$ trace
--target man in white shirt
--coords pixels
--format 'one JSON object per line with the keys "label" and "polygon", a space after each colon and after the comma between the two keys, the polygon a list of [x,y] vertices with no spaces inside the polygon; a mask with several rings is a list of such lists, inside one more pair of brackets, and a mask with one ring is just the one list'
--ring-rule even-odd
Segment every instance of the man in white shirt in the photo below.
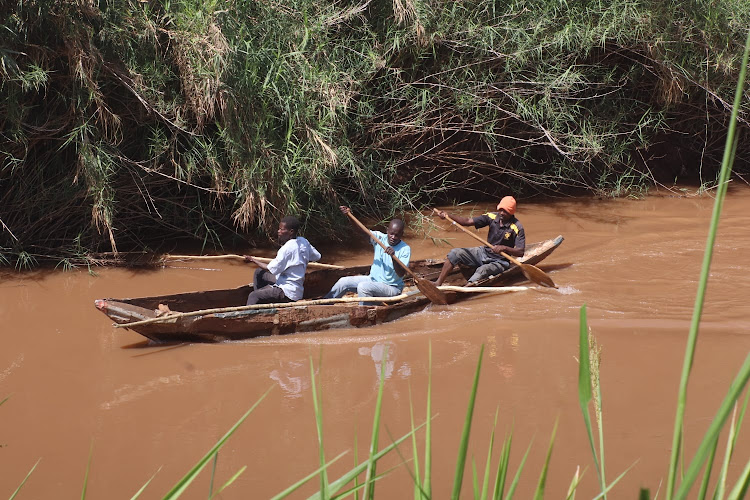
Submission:
{"label": "man in white shirt", "polygon": [[303,283],[308,262],[320,260],[321,254],[304,237],[298,236],[300,222],[296,217],[288,216],[281,220],[278,230],[278,239],[281,246],[275,258],[267,264],[260,261],[251,256],[245,256],[246,262],[254,262],[258,267],[254,276],[254,289],[248,296],[247,305],[288,302],[300,300],[303,295]]}

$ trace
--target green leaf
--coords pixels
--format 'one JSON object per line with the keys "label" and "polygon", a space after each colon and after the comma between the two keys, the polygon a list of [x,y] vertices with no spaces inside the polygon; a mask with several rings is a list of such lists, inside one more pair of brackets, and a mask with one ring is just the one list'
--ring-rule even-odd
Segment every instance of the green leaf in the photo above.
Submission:
{"label": "green leaf", "polygon": [[509,466],[509,459],[512,442],[512,428],[504,440],[500,458],[496,472],[496,476],[495,483],[493,488],[492,497],[493,500],[499,500],[502,496],[504,490],[507,473]]}
{"label": "green leaf", "polygon": [[721,431],[735,403],[745,388],[750,377],[750,355],[748,355],[745,360],[739,372],[733,381],[727,394],[704,436],[688,468],[677,492],[672,498],[677,499],[681,499],[686,498],[704,463],[707,459],[718,438]]}
{"label": "green leaf", "polygon": [[489,481],[491,468],[491,460],[495,437],[495,430],[497,425],[497,421],[499,412],[499,408],[497,408],[488,446],[488,450],[487,455],[481,492],[479,496],[482,500],[485,500],[487,497],[489,485]]}
{"label": "green leaf", "polygon": [[28,479],[35,469],[41,460],[41,458],[37,460],[37,461],[27,474],[26,476],[21,483],[14,492],[9,498],[9,500],[13,500],[19,492]]}
{"label": "green leaf", "polygon": [[84,500],[86,496],[87,486],[90,467],[92,457],[93,449],[93,439],[90,448],[90,452],[88,457],[87,464],[85,472],[84,483],[81,496],[81,499]]}
{"label": "green leaf", "polygon": [[163,500],[172,500],[180,497],[182,494],[207,464],[239,427],[269,393],[273,389],[272,385],[256,402],[232,427],[180,481],[164,496]]}
{"label": "green leaf", "polygon": [[312,357],[310,357],[310,367],[311,385],[318,441],[319,461],[321,469],[320,476],[320,483],[321,493],[325,499],[328,495],[327,493],[328,485],[327,471],[323,442],[323,428],[322,407],[318,390],[318,380],[315,373]]}
{"label": "green leaf", "polygon": [[537,489],[535,495],[535,500],[542,500],[544,497],[544,490],[545,492],[547,474],[552,453],[554,444],[558,421],[556,420],[552,433],[544,465],[542,469],[538,483]]}
{"label": "green leaf", "polygon": [[247,466],[244,466],[236,473],[217,491],[208,499],[212,500],[237,479],[247,468]]}
{"label": "green leaf", "polygon": [[531,443],[526,451],[512,482],[510,486],[507,494],[505,498],[507,500],[511,500],[514,496],[515,491],[519,482],[522,471],[531,448]]}
{"label": "green leaf", "polygon": [[586,305],[584,304],[580,309],[579,332],[579,373],[578,384],[579,402],[581,409],[592,455],[600,479],[602,478],[600,465],[596,450],[590,416],[589,407],[592,400],[591,371],[589,352],[589,342]]}
{"label": "green leaf", "polygon": [[388,347],[387,344],[381,362],[381,368],[380,379],[374,418],[368,459],[366,463],[366,470],[364,496],[364,500],[372,500],[374,496],[375,486],[373,479],[376,472],[376,460],[374,459],[378,445],[379,432],[383,392],[385,380],[386,367],[386,363],[388,355]]}
{"label": "green leaf", "polygon": [[[338,479],[330,483],[329,492],[330,495],[334,495],[338,492],[347,484],[355,479],[355,478],[369,467],[369,460],[358,465],[343,475]],[[416,431],[411,431],[400,438],[371,457],[372,460],[376,462],[395,448],[401,443],[412,435]],[[323,500],[319,492],[310,497],[310,500]],[[415,430],[419,430],[420,427]]]}
{"label": "green leaf", "polygon": [[[744,86],[747,68],[750,57],[750,32],[748,32],[732,109],[721,168],[719,175],[718,186],[710,225],[704,255],[687,343],[679,389],[673,436],[672,450],[668,473],[666,492],[666,498],[672,500],[675,485],[682,440],[682,434],[688,383],[696,348],[698,335],[714,246],[723,204],[725,198],[736,150],[736,128],[738,120],[738,115],[744,95]],[[706,459],[712,445],[707,442],[707,448],[702,450],[700,460]],[[680,488],[685,494],[684,489]]]}
{"label": "green leaf", "polygon": [[[311,479],[316,476],[320,474],[322,469],[326,468],[337,461],[348,452],[342,452],[342,453],[326,464],[325,464],[314,471],[307,476],[290,486],[278,494],[274,496],[271,500],[279,500],[284,498],[294,492]],[[324,498],[319,491],[318,494],[319,498]]]}
{"label": "green leaf", "polygon": [[143,492],[155,477],[161,469],[161,467],[160,467],[143,486],[131,497],[131,500],[136,500]]}
{"label": "green leaf", "polygon": [[460,495],[466,460],[472,420],[478,388],[479,376],[480,374],[484,349],[484,344],[482,344],[480,351],[469,401],[460,443],[454,479],[453,490],[451,496],[452,500],[457,500]]}

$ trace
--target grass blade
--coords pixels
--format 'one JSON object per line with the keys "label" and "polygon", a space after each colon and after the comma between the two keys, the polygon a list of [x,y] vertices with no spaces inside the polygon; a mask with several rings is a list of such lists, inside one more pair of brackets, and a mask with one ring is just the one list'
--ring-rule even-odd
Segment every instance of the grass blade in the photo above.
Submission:
{"label": "grass blade", "polygon": [[131,497],[131,500],[136,500],[143,492],[155,477],[161,469],[161,467],[160,467],[143,486]]}
{"label": "grass blade", "polygon": [[714,498],[723,498],[726,485],[729,463],[733,454],[735,445],[738,438],[741,427],[750,397],[750,392],[747,392],[742,408],[737,418],[737,405],[735,405],[730,432],[727,442],[727,446],[724,461],[714,494]]}
{"label": "grass blade", "polygon": [[511,430],[504,440],[500,458],[496,472],[496,480],[493,488],[492,499],[495,500],[499,500],[502,496],[504,490],[509,464],[509,460],[512,442],[512,428]]}
{"label": "grass blade", "polygon": [[575,493],[579,483],[580,483],[581,477],[580,470],[580,466],[578,466],[573,477],[569,486],[568,491],[566,496],[566,500],[575,500]]}
{"label": "grass blade", "polygon": [[431,498],[432,494],[431,481],[431,464],[432,460],[431,447],[431,431],[432,413],[431,406],[432,357],[431,341],[428,346],[428,376],[427,399],[425,430],[424,482],[422,488],[427,498]]}
{"label": "grass blade", "polygon": [[[321,473],[321,469],[326,468],[337,461],[344,456],[348,452],[343,452],[326,464],[320,467],[311,473],[273,497],[270,500],[279,500],[288,496],[310,480]],[[323,498],[319,491],[314,498]]]}
{"label": "grass blade", "polygon": [[558,424],[558,421],[556,420],[552,433],[545,461],[538,483],[537,489],[534,498],[537,500],[541,500],[544,498],[544,494],[546,483],[547,474],[552,453]]}
{"label": "grass blade", "polygon": [[[358,440],[355,432],[354,447],[354,461],[355,469],[359,465],[358,460]],[[354,477],[355,485],[355,494],[354,496],[355,500],[359,500],[359,490],[360,492],[359,483],[359,476]]]}
{"label": "grass blade", "polygon": [[598,499],[606,497],[606,493],[610,491],[635,465],[635,463],[629,467],[624,471],[609,485],[604,488],[602,492],[597,495],[593,500],[598,500]]}
{"label": "grass blade", "polygon": [[[415,500],[421,500],[424,496],[421,483],[419,465],[419,456],[416,437],[416,433],[413,433],[411,438],[412,446],[413,467],[414,471],[412,477],[414,484],[414,496]],[[409,383],[409,398],[410,420],[410,424],[412,431],[415,429],[414,412],[414,407],[411,387],[411,383]]]}
{"label": "grass blade", "polygon": [[706,495],[709,485],[714,462],[716,453],[718,446],[718,441],[714,443],[709,455],[708,462],[704,471],[704,475],[703,480],[700,487],[699,492],[696,498],[701,499],[705,499]]}
{"label": "grass blade", "polygon": [[213,497],[213,488],[216,468],[218,460],[218,451],[214,456],[213,461],[210,481],[209,486],[209,497],[208,495],[209,500]]}
{"label": "grass blade", "polygon": [[256,402],[204,456],[164,497],[164,500],[172,500],[180,497],[205,466],[213,457],[231,436],[262,401],[269,393],[273,389],[272,385]]}
{"label": "grass blade", "polygon": [[243,466],[240,470],[231,477],[221,488],[208,499],[212,500],[237,479],[247,468],[247,466]]}
{"label": "grass blade", "polygon": [[480,352],[469,402],[463,430],[459,448],[459,453],[456,466],[453,489],[451,496],[452,499],[457,500],[460,494],[465,466],[471,425],[476,398],[484,348],[484,344],[481,345]]}
{"label": "grass blade", "polygon": [[375,485],[373,479],[376,473],[376,460],[374,460],[378,446],[379,431],[382,403],[382,399],[385,380],[386,367],[386,363],[388,355],[388,348],[387,344],[381,362],[381,370],[379,387],[376,404],[368,461],[367,462],[365,482],[365,493],[364,500],[373,499]]}
{"label": "grass blade", "polygon": [[[356,485],[349,489],[344,491],[334,496],[329,497],[332,500],[340,500],[347,497],[353,493],[356,495],[359,489],[364,488],[364,483],[360,485]],[[376,476],[372,481],[378,481],[384,478],[394,470],[401,466],[395,466]]]}
{"label": "grass blade", "polygon": [[86,496],[87,487],[91,461],[93,452],[93,439],[90,447],[90,451],[88,459],[85,473],[83,489],[82,490],[81,499],[84,500]]}
{"label": "grass blade", "polygon": [[688,468],[677,492],[672,498],[677,499],[686,498],[690,489],[712,448],[717,440],[725,422],[735,403],[741,394],[750,379],[750,355],[748,355],[745,360],[738,374],[735,378],[731,385],[728,393],[711,423],[702,440]]}
{"label": "grass blade", "polygon": [[519,467],[510,486],[507,494],[505,498],[507,500],[511,500],[513,497],[518,484],[520,480],[520,476],[531,448],[531,443],[526,451],[522,460],[519,465]]}
{"label": "grass blade", "polygon": [[19,492],[26,482],[37,466],[41,460],[41,458],[37,460],[37,461],[27,474],[23,480],[14,492],[9,498],[9,500],[13,500]]}
{"label": "grass blade", "polygon": [[[727,443],[724,458],[715,489],[714,498],[724,498],[725,494],[728,468],[734,449],[734,444],[736,439],[735,434],[738,429],[736,425],[737,411],[737,404],[735,403],[732,415],[732,419],[729,428],[729,434],[727,438]],[[713,465],[713,459],[718,443],[717,439],[717,443],[713,446],[706,469],[710,470]]]}
{"label": "grass blade", "polygon": [[326,462],[323,444],[323,434],[322,413],[320,395],[318,392],[318,380],[315,373],[312,357],[311,356],[310,363],[311,387],[312,391],[314,411],[316,423],[320,466],[320,490],[323,498],[327,498],[328,481],[326,467],[324,467]]}
{"label": "grass blade", "polygon": [[472,457],[471,463],[472,477],[472,483],[474,499],[479,500],[479,491],[478,476],[475,459]]}
{"label": "grass blade", "polygon": [[747,492],[750,485],[750,461],[748,461],[745,466],[735,486],[732,490],[727,497],[727,500],[739,500],[745,498]]}
{"label": "grass blade", "polygon": [[599,446],[599,463],[600,471],[599,478],[602,491],[605,491],[606,478],[603,423],[602,400],[600,376],[600,362],[601,348],[597,345],[595,337],[590,337],[591,342],[589,347],[590,363],[590,369],[592,377],[592,383],[594,391],[594,410],[597,423]]}
{"label": "grass blade", "polygon": [[750,53],[750,32],[748,32],[745,49],[742,60],[728,131],[716,195],[706,246],[686,348],[678,394],[678,398],[673,435],[672,450],[667,481],[666,498],[672,499],[675,486],[678,463],[678,458],[681,448],[683,423],[686,403],[688,382],[693,362],[709,273],[719,221],[734,158],[737,118],[743,97],[745,77]]}
{"label": "grass blade", "polygon": [[[329,494],[333,496],[347,484],[353,480],[369,467],[369,459],[368,461],[356,466],[336,480],[329,484]],[[372,456],[372,460],[376,462],[395,448],[412,435],[414,431],[411,431],[403,436]],[[323,500],[319,493],[310,496],[310,500]],[[420,427],[415,430],[419,430],[421,426]]]}
{"label": "grass blade", "polygon": [[493,428],[491,433],[489,442],[483,481],[480,497],[483,500],[487,498],[489,483],[490,471],[492,452],[494,446],[495,434],[499,412],[499,408],[497,408],[493,425]]}
{"label": "grass blade", "polygon": [[592,400],[592,382],[589,352],[590,341],[589,339],[587,319],[587,309],[585,303],[580,310],[579,333],[579,374],[578,385],[579,401],[590,446],[600,483],[603,489],[603,482],[602,473],[597,454],[593,434],[590,416],[589,407]]}

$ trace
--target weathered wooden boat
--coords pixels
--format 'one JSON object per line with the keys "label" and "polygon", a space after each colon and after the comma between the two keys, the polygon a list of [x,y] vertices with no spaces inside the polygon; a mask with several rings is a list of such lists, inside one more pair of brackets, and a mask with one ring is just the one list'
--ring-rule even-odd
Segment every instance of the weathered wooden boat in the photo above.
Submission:
{"label": "weathered wooden boat", "polygon": [[[362,327],[391,321],[426,308],[431,302],[407,281],[405,292],[397,302],[384,302],[378,305],[359,305],[358,298],[346,303],[321,304],[314,298],[323,296],[340,277],[369,273],[369,266],[356,266],[342,269],[309,271],[305,279],[305,295],[302,301],[278,306],[258,306],[254,309],[243,308],[252,286],[149,297],[121,299],[97,299],[94,306],[116,322],[116,326],[128,328],[155,342],[213,342],[245,339],[263,336],[315,331],[337,328]],[[504,273],[467,285],[466,280],[471,271],[462,269],[456,270],[448,276],[445,285],[464,285],[478,288],[476,293],[445,292],[451,303],[482,293],[479,289],[509,284],[524,277],[517,266],[513,266]],[[529,245],[521,262],[532,265],[540,262],[553,252],[563,241],[563,236]],[[418,276],[431,280],[437,278],[444,260],[421,260],[410,263],[410,267]],[[208,312],[212,309],[242,309],[222,312]],[[175,314],[158,315],[167,310]]]}

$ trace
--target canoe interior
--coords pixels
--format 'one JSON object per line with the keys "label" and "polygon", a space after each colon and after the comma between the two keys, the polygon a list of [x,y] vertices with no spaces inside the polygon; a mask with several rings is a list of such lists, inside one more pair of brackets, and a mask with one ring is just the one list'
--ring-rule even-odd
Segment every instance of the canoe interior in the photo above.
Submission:
{"label": "canoe interior", "polygon": [[[113,299],[126,303],[149,309],[155,309],[161,304],[168,306],[172,311],[189,312],[197,310],[241,306],[245,306],[248,295],[252,289],[252,285],[246,285],[238,288],[201,291],[159,296],[121,299]],[[344,276],[369,273],[369,266],[357,266],[338,270],[320,270],[312,271],[306,274],[304,299],[320,297],[329,291],[338,279]]]}

